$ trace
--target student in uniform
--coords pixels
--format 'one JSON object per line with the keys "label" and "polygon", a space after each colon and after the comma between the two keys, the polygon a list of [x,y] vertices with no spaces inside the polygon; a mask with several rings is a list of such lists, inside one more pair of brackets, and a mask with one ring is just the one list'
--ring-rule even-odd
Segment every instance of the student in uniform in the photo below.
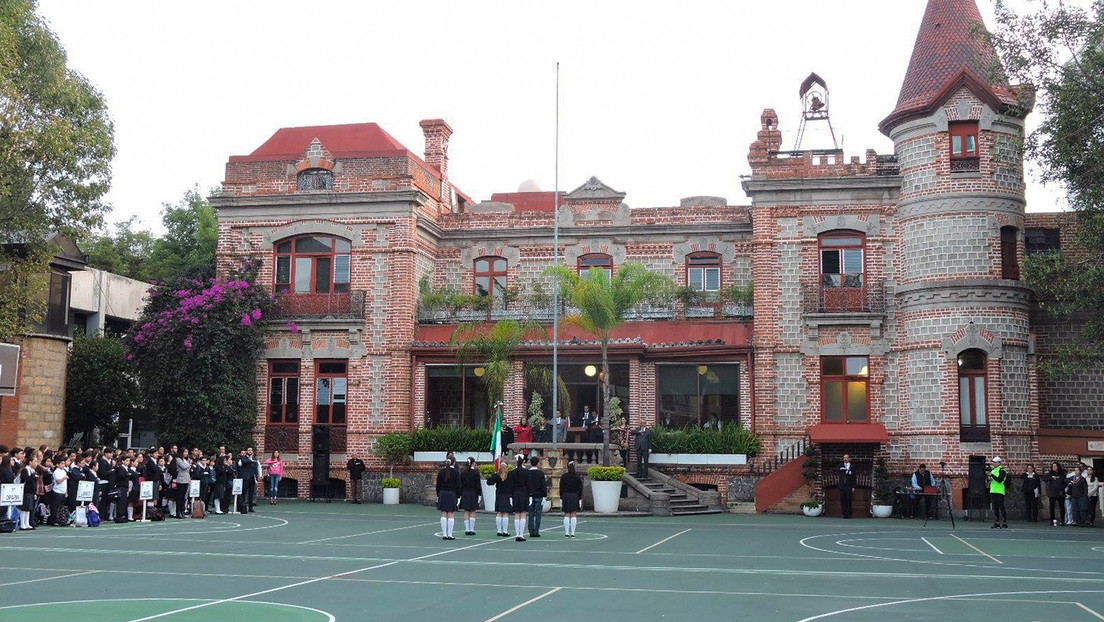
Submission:
{"label": "student in uniform", "polygon": [[38,465],[38,457],[33,454],[30,454],[25,457],[25,464],[20,471],[20,476],[23,487],[23,496],[22,503],[19,507],[20,513],[20,529],[25,530],[32,530],[35,528],[31,523],[32,516],[35,506],[35,496],[37,484],[36,469]]}
{"label": "student in uniform", "polygon": [[223,505],[225,494],[231,484],[232,474],[225,455],[219,455],[215,460],[215,465],[214,467],[215,475],[213,495],[213,514],[224,514]]}
{"label": "student in uniform", "polygon": [[509,479],[509,468],[505,461],[499,463],[497,472],[491,475],[487,481],[488,485],[494,486],[496,491],[495,504],[497,537],[509,537],[509,524],[511,509],[512,483]]}
{"label": "student in uniform", "polygon": [[455,514],[458,496],[461,486],[458,474],[454,467],[454,463],[451,459],[446,461],[443,467],[439,470],[436,480],[436,492],[438,496],[437,508],[441,513],[442,540],[455,540],[452,534],[455,521]]}
{"label": "student in uniform", "polygon": [[580,508],[583,490],[583,484],[581,478],[576,474],[574,461],[569,461],[566,472],[560,478],[560,489],[562,509],[564,516],[564,529],[566,538],[574,538],[577,521],[577,514]]}
{"label": "student in uniform", "polygon": [[512,506],[515,512],[515,541],[524,543],[523,531],[527,526],[527,511],[530,497],[528,470],[525,466],[525,456],[518,454],[517,459],[517,468],[510,472],[508,476],[512,498]]}
{"label": "student in uniform", "polygon": [[464,519],[465,535],[475,535],[475,514],[478,509],[481,490],[481,480],[475,459],[470,456],[462,470],[460,478],[461,486],[460,509],[464,511]]}
{"label": "student in uniform", "polygon": [[535,538],[541,538],[540,531],[544,499],[547,495],[547,489],[544,472],[539,466],[539,459],[536,455],[530,458],[531,467],[528,471],[530,504],[527,520],[530,537]]}

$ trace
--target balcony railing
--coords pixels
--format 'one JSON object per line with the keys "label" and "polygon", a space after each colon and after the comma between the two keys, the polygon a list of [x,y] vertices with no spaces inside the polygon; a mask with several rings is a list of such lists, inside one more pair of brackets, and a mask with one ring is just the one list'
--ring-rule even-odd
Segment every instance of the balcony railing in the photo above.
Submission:
{"label": "balcony railing", "polygon": [[[677,302],[647,302],[636,306],[626,314],[626,321],[677,320],[682,319],[745,319],[753,317],[753,309],[751,305],[709,300],[687,306]],[[418,304],[417,321],[424,324],[453,324],[463,322],[474,322],[495,321],[503,319],[528,320],[550,324],[553,319],[552,305],[537,305],[527,302],[515,302],[504,308],[497,306],[489,310],[451,309],[431,308]],[[561,317],[578,313],[578,310],[568,305],[561,305]]]}
{"label": "balcony railing", "polygon": [[867,280],[858,286],[847,287],[830,285],[825,283],[807,283],[803,285],[803,309],[805,313],[821,313],[825,314],[842,313],[884,313],[886,308],[886,299],[884,281]]}
{"label": "balcony railing", "polygon": [[359,319],[365,317],[365,291],[354,290],[350,292],[319,294],[295,294],[289,293],[281,294],[277,302],[275,316],[281,319],[310,318]]}

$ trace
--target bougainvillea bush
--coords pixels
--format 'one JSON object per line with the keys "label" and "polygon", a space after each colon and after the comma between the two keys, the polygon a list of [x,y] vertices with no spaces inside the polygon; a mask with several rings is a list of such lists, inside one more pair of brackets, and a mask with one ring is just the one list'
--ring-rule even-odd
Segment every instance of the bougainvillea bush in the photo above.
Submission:
{"label": "bougainvillea bush", "polygon": [[258,264],[244,260],[240,267],[228,276],[205,281],[180,279],[174,283],[155,283],[144,311],[126,338],[127,356],[138,368],[141,386],[158,428],[158,437],[162,444],[174,443],[211,449],[223,444],[239,448],[249,445],[257,411],[256,373],[264,345],[263,325],[273,310],[275,297],[257,282]]}

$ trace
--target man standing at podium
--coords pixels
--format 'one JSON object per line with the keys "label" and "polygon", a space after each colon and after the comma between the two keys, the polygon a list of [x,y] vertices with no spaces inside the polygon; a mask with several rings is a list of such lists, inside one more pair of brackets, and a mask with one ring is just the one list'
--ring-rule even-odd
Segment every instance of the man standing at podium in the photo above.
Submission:
{"label": "man standing at podium", "polygon": [[842,464],[839,468],[840,474],[838,487],[840,495],[841,511],[843,518],[851,519],[852,513],[852,495],[855,485],[855,476],[849,453],[844,455]]}
{"label": "man standing at podium", "polygon": [[925,518],[934,518],[933,513],[933,507],[935,499],[931,492],[936,485],[934,478],[931,473],[927,470],[925,464],[919,464],[917,471],[912,475],[911,487],[916,491],[912,496],[912,505],[911,512],[913,517],[915,517],[919,508],[920,497],[923,497],[925,508]]}

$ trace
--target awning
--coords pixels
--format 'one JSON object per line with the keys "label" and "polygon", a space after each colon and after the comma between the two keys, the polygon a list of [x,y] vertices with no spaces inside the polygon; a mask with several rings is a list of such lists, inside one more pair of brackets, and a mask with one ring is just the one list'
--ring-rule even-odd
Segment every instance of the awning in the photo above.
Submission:
{"label": "awning", "polygon": [[1104,454],[1104,431],[1076,429],[1057,429],[1041,428],[1037,431],[1040,454],[1053,455],[1072,455],[1083,456]]}
{"label": "awning", "polygon": [[822,423],[813,426],[809,431],[810,440],[814,443],[889,443],[889,435],[884,425],[877,423]]}

